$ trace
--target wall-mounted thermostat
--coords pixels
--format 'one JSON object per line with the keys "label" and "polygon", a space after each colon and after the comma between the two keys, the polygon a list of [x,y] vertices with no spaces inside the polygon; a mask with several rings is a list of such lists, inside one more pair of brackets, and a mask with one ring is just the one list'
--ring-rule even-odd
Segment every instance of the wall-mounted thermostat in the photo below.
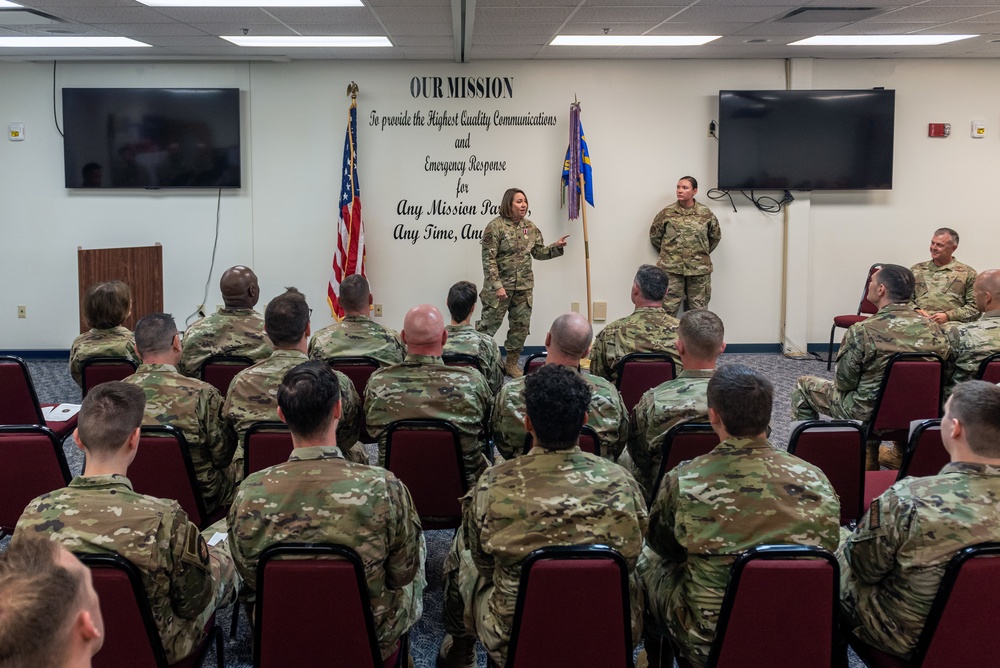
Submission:
{"label": "wall-mounted thermostat", "polygon": [[8,126],[8,137],[10,141],[24,141],[24,123],[10,123]]}
{"label": "wall-mounted thermostat", "polygon": [[986,134],[986,122],[979,120],[973,120],[971,127],[971,134],[972,138],[985,138]]}

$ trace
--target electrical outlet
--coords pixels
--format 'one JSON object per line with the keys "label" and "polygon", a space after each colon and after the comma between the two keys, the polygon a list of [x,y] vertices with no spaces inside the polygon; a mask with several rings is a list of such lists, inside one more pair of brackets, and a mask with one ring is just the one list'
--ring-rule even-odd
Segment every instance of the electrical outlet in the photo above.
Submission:
{"label": "electrical outlet", "polygon": [[571,312],[578,313],[580,312],[580,303],[578,302],[571,302]]}
{"label": "electrical outlet", "polygon": [[593,304],[593,321],[606,321],[607,317],[607,302],[601,301],[595,301]]}
{"label": "electrical outlet", "polygon": [[20,319],[26,318],[26,306],[22,305],[18,305],[17,310],[18,318],[22,318]]}
{"label": "electrical outlet", "polygon": [[382,317],[383,313],[383,309],[381,304],[375,304],[374,307],[374,317]]}

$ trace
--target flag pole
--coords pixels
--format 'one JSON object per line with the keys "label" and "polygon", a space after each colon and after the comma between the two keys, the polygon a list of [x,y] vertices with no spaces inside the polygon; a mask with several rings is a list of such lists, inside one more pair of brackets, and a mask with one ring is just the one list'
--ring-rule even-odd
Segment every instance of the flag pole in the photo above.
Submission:
{"label": "flag pole", "polygon": [[[593,324],[591,280],[590,265],[589,237],[586,208],[586,201],[584,200],[581,204],[584,244],[586,275],[587,301],[588,321]],[[585,192],[585,178],[581,170],[579,174],[580,193],[582,198]]]}

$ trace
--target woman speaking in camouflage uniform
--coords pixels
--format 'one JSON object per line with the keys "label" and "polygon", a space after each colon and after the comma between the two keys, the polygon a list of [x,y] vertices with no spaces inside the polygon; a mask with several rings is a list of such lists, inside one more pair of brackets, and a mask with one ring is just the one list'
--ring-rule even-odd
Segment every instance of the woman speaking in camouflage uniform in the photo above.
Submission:
{"label": "woman speaking in camouflage uniform", "polygon": [[509,311],[509,328],[505,344],[506,353],[505,368],[507,374],[516,378],[523,374],[517,365],[529,328],[532,305],[533,278],[532,259],[545,260],[563,255],[568,235],[562,237],[551,245],[545,246],[542,234],[534,224],[525,217],[528,210],[528,201],[523,190],[512,188],[506,191],[500,204],[500,215],[486,226],[482,239],[482,252],[484,283],[480,296],[483,305],[481,318],[477,323],[477,330],[493,336],[501,325],[505,314]]}

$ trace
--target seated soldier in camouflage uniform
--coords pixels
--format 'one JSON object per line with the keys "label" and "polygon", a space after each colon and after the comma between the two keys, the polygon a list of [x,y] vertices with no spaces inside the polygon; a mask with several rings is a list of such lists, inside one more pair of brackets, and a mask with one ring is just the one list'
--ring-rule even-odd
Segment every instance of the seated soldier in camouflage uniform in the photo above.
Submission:
{"label": "seated soldier in camouflage uniform", "polygon": [[[557,317],[546,335],[546,366],[555,365],[567,367],[580,374],[592,390],[587,425],[597,433],[599,454],[607,459],[616,460],[624,448],[628,437],[628,414],[620,394],[613,384],[603,378],[580,372],[580,360],[586,357],[593,335],[593,330],[586,318],[575,312]],[[510,459],[524,452],[527,434],[524,424],[525,411],[524,376],[506,383],[495,398],[490,427],[495,446],[505,459]]]}
{"label": "seated soldier in camouflage uniform", "polygon": [[[74,478],[67,487],[41,495],[29,503],[18,521],[13,540],[29,535],[46,535],[77,553],[117,553],[138,568],[169,664],[176,663],[193,652],[202,637],[204,627],[217,608],[230,604],[238,585],[227,541],[220,542],[211,548],[177,502],[135,493],[126,472],[136,455],[145,402],[143,392],[137,386],[117,381],[98,385],[84,398],[74,439],[86,456],[85,474]],[[227,532],[224,519],[205,530],[210,535]]]}
{"label": "seated soldier in camouflage uniform", "polygon": [[946,404],[941,433],[950,461],[935,477],[906,477],[873,502],[864,518],[838,551],[841,571],[841,599],[843,615],[850,631],[863,641],[895,656],[909,658],[917,643],[949,560],[961,549],[979,543],[1000,541],[1000,388],[987,382],[973,380],[957,385]]}
{"label": "seated soldier in camouflage uniform", "polygon": [[977,278],[974,285],[976,307],[983,313],[979,319],[968,323],[956,323],[944,328],[952,348],[946,376],[946,393],[959,383],[975,378],[983,360],[994,354],[1000,353],[1000,269],[983,271]]}
{"label": "seated soldier in camouflage uniform", "polygon": [[919,263],[911,267],[915,282],[913,296],[913,304],[921,314],[940,324],[951,321],[966,322],[972,321],[979,317],[980,310],[976,306],[973,287],[977,274],[973,268],[954,259],[953,254],[959,243],[959,234],[951,228],[941,228],[935,231],[930,244],[931,260]]}
{"label": "seated soldier in camouflage uniform", "polygon": [[182,358],[178,369],[187,376],[193,377],[199,375],[201,367],[209,357],[222,355],[247,357],[256,362],[266,359],[272,352],[271,343],[264,331],[264,320],[254,308],[259,298],[259,286],[256,274],[248,267],[237,265],[225,271],[220,280],[220,288],[225,306],[215,313],[193,323],[184,333]]}
{"label": "seated soldier in camouflage uniform", "polygon": [[459,281],[450,288],[447,299],[447,304],[451,317],[451,323],[446,328],[448,335],[443,351],[444,355],[455,354],[468,355],[477,359],[493,394],[498,392],[503,382],[504,371],[502,366],[499,348],[493,338],[477,330],[470,324],[477,300],[477,289],[475,284],[468,281]]}
{"label": "seated soldier in camouflage uniform", "polygon": [[674,344],[677,338],[678,320],[663,308],[663,299],[667,289],[667,275],[661,268],[644,263],[638,270],[631,289],[631,301],[636,306],[632,314],[608,324],[597,336],[590,354],[590,372],[613,382],[617,381],[618,371],[617,367],[622,358],[631,353],[659,353],[669,355],[680,370],[682,363]]}
{"label": "seated soldier in camouflage uniform", "polygon": [[[223,406],[223,417],[237,434],[238,444],[234,458],[242,476],[244,436],[254,422],[279,421],[276,400],[277,389],[285,372],[309,360],[306,353],[310,332],[309,319],[311,312],[302,293],[293,287],[270,301],[265,310],[265,329],[275,349],[269,358],[243,370],[232,381]],[[350,460],[361,463],[368,463],[367,455],[358,441],[360,430],[360,398],[350,380],[340,372],[336,372],[342,388],[342,415],[338,430],[338,441],[343,452]]]}
{"label": "seated soldier in camouflage uniform", "polygon": [[460,435],[467,481],[471,487],[488,464],[483,452],[487,437],[491,394],[483,376],[475,369],[445,366],[442,357],[443,346],[447,335],[442,314],[433,305],[420,305],[409,310],[405,316],[402,337],[409,353],[402,363],[381,369],[372,374],[366,387],[364,406],[368,431],[378,442],[380,466],[385,464],[386,431],[393,421],[426,418],[446,420],[456,428]]}
{"label": "seated soldier in camouflage uniform", "polygon": [[294,449],[288,461],[250,475],[241,485],[229,515],[229,534],[236,566],[245,583],[243,591],[251,600],[257,587],[256,576],[259,557],[266,548],[281,542],[341,544],[356,551],[363,561],[376,632],[383,659],[395,653],[398,639],[421,617],[426,549],[418,515],[406,486],[390,472],[380,468],[346,461],[336,442],[337,423],[341,413],[339,379],[324,362],[310,360],[286,373],[277,391],[278,412],[291,431]]}
{"label": "seated soldier in camouflage uniform", "polygon": [[329,362],[332,358],[364,356],[374,358],[382,367],[401,362],[405,355],[405,349],[398,333],[375,322],[368,316],[373,299],[367,279],[359,274],[352,274],[341,281],[339,299],[345,315],[342,320],[320,330],[313,335],[309,342],[308,353],[310,358]]}
{"label": "seated soldier in camouflage uniform", "polygon": [[[869,282],[867,298],[879,308],[877,313],[849,328],[845,334],[838,353],[834,382],[813,376],[803,376],[798,379],[791,394],[792,420],[816,419],[822,413],[840,419],[869,420],[889,358],[899,352],[934,353],[947,360],[950,349],[946,336],[938,324],[912,309],[907,303],[913,292],[913,274],[907,269],[898,265],[882,265]],[[877,439],[867,444],[867,466],[869,470],[878,468],[878,463],[898,468],[902,455],[898,445],[880,447]]]}
{"label": "seated soldier in camouflage uniform", "polygon": [[146,400],[143,425],[170,425],[181,432],[187,443],[207,513],[211,514],[221,507],[229,507],[242,471],[237,471],[233,463],[236,441],[235,434],[222,418],[221,411],[223,399],[217,390],[208,383],[182,375],[176,370],[181,354],[181,341],[173,318],[170,314],[157,313],[146,316],[137,323],[135,332],[137,349],[143,361],[135,373],[123,381],[139,386],[144,392]]}
{"label": "seated soldier in camouflage uniform", "polygon": [[592,390],[579,374],[566,366],[550,364],[527,376],[524,383],[526,409],[525,428],[532,436],[532,448],[528,453],[490,468],[463,499],[463,526],[457,531],[444,567],[446,637],[439,652],[438,667],[475,667],[475,644],[477,636],[496,665],[505,665],[519,586],[521,562],[534,549],[555,545],[607,545],[620,552],[628,563],[633,643],[639,639],[642,623],[642,599],[635,567],[647,526],[646,506],[637,482],[622,467],[601,457],[582,452],[578,446],[579,433],[585,420]]}
{"label": "seated soldier in camouflage uniform", "polygon": [[91,329],[77,337],[72,344],[69,361],[70,373],[76,383],[82,388],[83,384],[81,365],[87,359],[98,357],[123,357],[137,364],[140,360],[136,352],[133,335],[123,324],[131,312],[131,300],[129,287],[121,280],[90,285],[84,296],[83,307],[85,321],[90,325]]}
{"label": "seated soldier in camouflage uniform", "polygon": [[677,377],[645,392],[632,412],[629,433],[628,452],[618,459],[620,463],[634,473],[649,501],[660,466],[663,441],[666,432],[676,424],[693,420],[707,421],[707,385],[714,372],[717,359],[725,349],[723,324],[717,315],[704,308],[684,312],[680,320],[676,347],[685,368]]}
{"label": "seated soldier in camouflage uniform", "polygon": [[708,418],[722,442],[708,454],[683,463],[667,472],[650,510],[649,533],[637,566],[646,592],[646,645],[650,665],[671,665],[670,657],[661,655],[660,636],[669,634],[685,660],[695,666],[705,666],[733,562],[742,552],[762,543],[811,545],[834,551],[839,540],[839,500],[828,479],[817,467],[772,446],[765,437],[772,410],[773,386],[765,376],[742,365],[719,366],[707,386]]}

